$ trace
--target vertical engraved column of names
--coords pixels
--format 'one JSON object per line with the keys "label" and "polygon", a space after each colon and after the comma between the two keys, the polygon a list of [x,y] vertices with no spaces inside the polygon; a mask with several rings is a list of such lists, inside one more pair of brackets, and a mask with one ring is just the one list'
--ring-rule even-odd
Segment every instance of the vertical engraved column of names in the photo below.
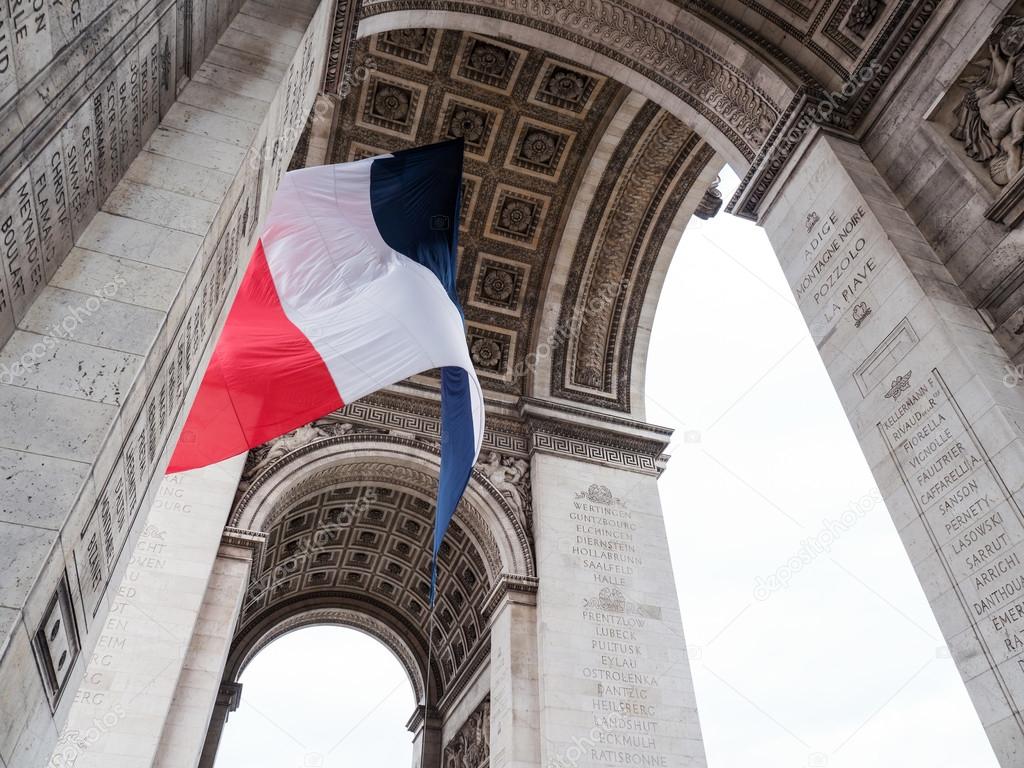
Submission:
{"label": "vertical engraved column of names", "polygon": [[584,600],[581,613],[592,653],[585,659],[580,671],[583,679],[597,682],[596,694],[591,700],[593,727],[590,738],[589,758],[597,764],[669,766],[668,757],[659,751],[657,732],[659,678],[641,636],[649,623],[661,619],[660,608],[633,603],[627,597],[635,587],[635,578],[645,562],[635,538],[638,527],[630,510],[606,488],[592,486],[588,491],[577,493],[570,515],[575,531],[571,552],[590,575],[596,591],[596,597]]}

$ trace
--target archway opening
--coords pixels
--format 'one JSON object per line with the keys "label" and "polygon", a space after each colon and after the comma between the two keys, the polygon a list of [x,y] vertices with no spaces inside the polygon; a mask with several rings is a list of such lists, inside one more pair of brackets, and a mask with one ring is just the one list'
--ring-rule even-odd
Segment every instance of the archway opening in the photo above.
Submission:
{"label": "archway opening", "polygon": [[412,735],[405,726],[415,707],[413,688],[405,668],[385,645],[365,633],[345,627],[321,625],[301,628],[281,636],[261,650],[247,665],[240,678],[243,689],[238,709],[230,715],[219,746],[215,768],[248,768],[255,765],[271,765],[283,768],[336,768],[353,765],[373,765],[382,768],[409,768],[413,759]]}
{"label": "archway opening", "polygon": [[[658,482],[682,608],[704,742],[711,765],[771,765],[893,768],[904,765],[993,767],[997,764],[928,603],[768,239],[754,224],[723,213],[708,221],[689,221],[665,280],[647,354],[647,418],[675,430],[668,465]],[[722,172],[721,191],[727,200],[740,182],[733,168]],[[723,311],[722,295],[707,286],[727,286],[729,311]]]}

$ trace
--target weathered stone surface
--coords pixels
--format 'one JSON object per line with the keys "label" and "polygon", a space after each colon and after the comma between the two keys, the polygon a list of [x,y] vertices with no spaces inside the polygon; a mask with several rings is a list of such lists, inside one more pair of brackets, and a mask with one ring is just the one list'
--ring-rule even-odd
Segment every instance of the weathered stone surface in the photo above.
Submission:
{"label": "weathered stone surface", "polygon": [[[45,392],[35,391],[12,385],[0,385],[0,447],[43,454],[76,461],[90,462],[95,458],[105,437],[111,421],[117,410],[115,406],[102,404]],[[31,423],[25,421],[27,415],[31,415]]]}
{"label": "weathered stone surface", "polygon": [[[323,48],[325,8],[311,27],[312,6],[306,16],[303,47],[282,58],[281,75],[293,70],[290,87],[248,74],[241,53],[215,45],[220,27],[228,25],[231,3],[212,4],[210,48],[232,73],[226,90],[210,84],[211,75],[193,61],[199,76],[172,113],[173,38],[162,33],[162,15],[110,70],[98,73],[96,90],[61,128],[51,149],[38,154],[2,197],[10,248],[4,279],[42,274],[42,282],[26,284],[10,301],[9,338],[0,353],[0,465],[6,478],[0,515],[0,548],[10,577],[0,591],[0,606],[13,610],[0,644],[0,690],[35,686],[26,711],[5,720],[0,762],[7,768],[40,765],[54,748],[57,728],[74,712],[74,696],[46,690],[39,668],[22,666],[13,640],[31,636],[60,580],[68,579],[85,657],[106,641],[99,631],[115,599],[107,583],[121,577],[136,541],[157,486],[153,479],[221,308],[278,178],[260,173],[263,164],[274,163],[264,137],[306,113],[314,97],[315,50]],[[196,526],[190,533],[204,541],[219,539],[223,506],[233,493],[238,477],[229,482],[224,500],[204,491],[191,507],[209,506],[211,527]],[[188,551],[173,580],[178,589],[192,582],[200,599],[207,581],[192,578],[194,552]],[[173,694],[182,656],[172,643],[179,667],[159,672],[153,700]],[[155,751],[162,721],[138,717],[134,725],[150,729]],[[178,600],[161,574],[154,583],[168,606]],[[181,628],[186,644],[193,625],[170,616],[162,624]],[[119,738],[112,753],[137,750],[138,740]],[[78,687],[85,672],[75,664],[69,686]],[[137,667],[136,693],[152,681]],[[181,501],[166,506],[168,516],[181,515]],[[139,627],[140,637],[151,638],[152,628]],[[95,765],[111,764],[96,750]],[[273,9],[259,11],[272,25]],[[299,14],[290,9],[284,30]],[[56,714],[50,713],[49,700],[59,701]]]}
{"label": "weathered stone surface", "polygon": [[17,493],[6,494],[0,501],[0,522],[24,524],[58,531],[66,518],[66,511],[73,503],[89,471],[89,464],[84,461],[75,461],[0,448],[0,476],[17,482]]}
{"label": "weathered stone surface", "polygon": [[88,294],[104,296],[117,296],[120,301],[154,309],[168,310],[181,282],[181,272],[145,264],[141,262],[91,251],[76,247],[71,251],[52,282],[53,286]]}
{"label": "weathered stone surface", "polygon": [[583,767],[666,758],[668,764],[702,766],[705,761],[678,604],[671,572],[655,478],[536,453],[532,464],[540,590],[538,594],[538,675],[540,690],[541,765],[574,759]]}
{"label": "weathered stone surface", "polygon": [[101,348],[70,339],[59,339],[53,336],[17,331],[0,352],[0,369],[10,371],[7,383],[17,386],[116,406],[120,406],[143,361],[141,356],[120,351]]}
{"label": "weathered stone surface", "polygon": [[877,182],[858,147],[821,136],[811,144],[765,223],[767,230],[901,536],[1002,765],[1017,763],[1024,735],[1020,714],[1024,698],[1024,679],[1018,661],[1024,649],[1015,639],[1020,631],[1013,611],[1007,612],[1024,577],[1024,514],[1019,490],[1024,482],[1024,439],[1018,418],[1024,407],[1020,390],[1003,384],[1009,360],[927,244],[911,249],[906,226],[909,219],[889,189]]}
{"label": "weathered stone surface", "polygon": [[3,570],[4,578],[0,586],[0,605],[17,609],[21,607],[35,581],[38,571],[38,564],[43,561],[56,540],[55,531],[34,527],[30,525],[14,524],[0,521],[0,566]]}

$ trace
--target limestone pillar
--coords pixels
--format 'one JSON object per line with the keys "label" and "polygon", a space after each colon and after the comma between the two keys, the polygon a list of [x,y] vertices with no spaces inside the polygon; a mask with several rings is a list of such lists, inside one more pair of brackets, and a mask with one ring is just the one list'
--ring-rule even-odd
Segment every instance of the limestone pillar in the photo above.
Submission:
{"label": "limestone pillar", "polygon": [[215,704],[212,712],[201,755],[198,764],[199,768],[213,768],[220,740],[225,726],[231,713],[237,709],[240,703],[242,684],[235,682],[222,682],[218,690]]}
{"label": "limestone pillar", "polygon": [[503,577],[486,608],[491,610],[490,625],[490,768],[536,768],[540,763],[540,730],[539,723],[536,582],[522,578]]}
{"label": "limestone pillar", "polygon": [[[160,742],[153,768],[196,768],[209,740],[206,732],[216,730],[218,740],[229,709],[237,708],[241,685],[221,682],[228,654],[240,613],[255,549],[265,540],[265,535],[229,529],[224,535],[214,565]],[[214,721],[221,709],[219,724]]]}
{"label": "limestone pillar", "polygon": [[647,765],[683,768],[706,765],[681,619],[657,488],[658,458],[669,434],[641,424],[529,400],[521,406],[531,428],[531,470],[538,579],[537,621],[540,745],[540,765],[597,768],[626,765]]}
{"label": "limestone pillar", "polygon": [[412,768],[441,768],[442,740],[442,721],[432,713],[426,715],[426,707],[419,705],[407,723],[407,729],[413,734],[412,757]]}
{"label": "limestone pillar", "polygon": [[[240,456],[200,470],[165,477],[139,540],[111,604],[110,615],[96,641],[82,681],[75,692],[65,726],[49,764],[56,767],[73,764],[78,768],[108,768],[112,765],[153,766],[167,721],[173,715],[184,716],[188,702],[176,694],[184,673],[198,672],[201,665],[211,663],[192,639],[209,631],[223,649],[214,649],[212,666],[220,666],[215,677],[218,684],[231,632],[201,623],[203,608],[207,616],[235,614],[246,579],[240,579],[241,564],[232,564],[215,574],[221,537],[246,457]],[[194,735],[200,739],[206,723]],[[194,669],[186,669],[189,660]]]}
{"label": "limestone pillar", "polygon": [[1024,543],[1024,498],[1024,397],[1006,355],[859,146],[820,133],[808,141],[763,214],[763,222],[891,514],[1002,766],[1019,765],[1024,753]]}
{"label": "limestone pillar", "polygon": [[305,154],[304,167],[324,165],[330,161],[329,154],[331,139],[335,126],[338,103],[337,97],[327,94],[319,94],[314,103],[311,115],[311,124]]}

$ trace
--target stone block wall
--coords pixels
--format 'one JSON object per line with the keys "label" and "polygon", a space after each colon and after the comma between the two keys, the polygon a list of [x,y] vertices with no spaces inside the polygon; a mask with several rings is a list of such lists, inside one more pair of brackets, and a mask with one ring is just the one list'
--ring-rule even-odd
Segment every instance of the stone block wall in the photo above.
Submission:
{"label": "stone block wall", "polygon": [[[124,627],[108,626],[120,583],[150,504],[172,508],[182,501],[155,491],[172,432],[249,250],[252,236],[284,170],[321,80],[330,24],[328,4],[307,0],[245,4],[211,3],[124,3],[85,12],[79,39],[40,62],[27,56],[42,49],[21,42],[8,61],[22,77],[0,116],[4,133],[0,231],[6,239],[4,289],[15,274],[36,276],[20,294],[5,293],[8,320],[0,353],[0,637],[0,767],[43,765],[81,682],[83,659],[102,653]],[[191,63],[183,67],[180,43],[192,45]],[[57,17],[47,6],[46,25]]]}

